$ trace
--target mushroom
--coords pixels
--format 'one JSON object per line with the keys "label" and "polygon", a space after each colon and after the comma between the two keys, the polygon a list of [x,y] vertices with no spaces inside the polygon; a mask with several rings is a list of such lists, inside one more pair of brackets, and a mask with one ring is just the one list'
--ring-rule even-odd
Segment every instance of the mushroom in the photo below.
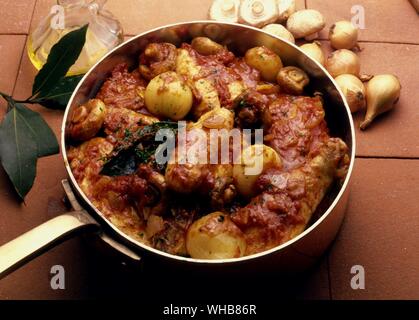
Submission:
{"label": "mushroom", "polygon": [[238,23],[238,13],[240,5],[240,0],[215,0],[211,6],[209,12],[209,19],[219,21]]}
{"label": "mushroom", "polygon": [[278,15],[278,8],[276,0],[243,0],[241,4],[240,9],[239,22],[250,25],[256,27],[262,27],[270,23],[272,23],[277,19]]}
{"label": "mushroom", "polygon": [[295,43],[295,40],[293,36],[283,25],[279,24],[270,24],[266,26],[261,29],[263,30],[274,35],[278,37],[286,40],[292,43]]}
{"label": "mushroom", "polygon": [[305,86],[309,83],[309,78],[307,74],[301,69],[294,66],[286,66],[288,67],[281,68],[277,76],[277,81],[280,86],[281,90],[286,93],[297,95],[301,95]]}
{"label": "mushroom", "polygon": [[206,37],[197,37],[192,40],[191,45],[193,49],[194,49],[199,53],[203,55],[213,55],[218,53],[224,50],[223,46],[211,40],[210,38]]}
{"label": "mushroom", "polygon": [[291,15],[287,21],[286,27],[293,35],[296,39],[300,38],[304,38],[308,41],[318,38],[318,32],[325,27],[325,20],[322,14],[316,10],[310,9],[306,9],[295,12]]}
{"label": "mushroom", "polygon": [[296,8],[295,0],[278,0],[278,9],[279,13],[278,20],[276,20],[280,23],[285,23],[291,15],[295,12]]}

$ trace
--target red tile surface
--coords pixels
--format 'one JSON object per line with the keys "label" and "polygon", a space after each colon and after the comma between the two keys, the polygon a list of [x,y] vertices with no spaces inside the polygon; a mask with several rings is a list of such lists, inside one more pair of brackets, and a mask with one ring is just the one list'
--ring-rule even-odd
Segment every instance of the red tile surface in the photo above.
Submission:
{"label": "red tile surface", "polygon": [[[371,159],[358,159],[354,173],[350,203],[343,228],[330,252],[292,288],[284,288],[283,294],[302,299],[348,299],[419,298],[419,259],[416,247],[418,226],[417,196],[419,192],[419,110],[416,102],[419,98],[417,70],[419,51],[419,39],[414,31],[418,29],[419,20],[407,1],[391,0],[328,1],[306,0],[309,7],[319,9],[330,22],[350,17],[350,8],[354,3],[365,6],[367,29],[360,31],[360,38],[375,43],[360,43],[364,49],[360,54],[363,73],[393,73],[399,76],[403,87],[401,99],[396,109],[380,119],[366,132],[357,131],[357,155],[365,157],[409,157],[417,160]],[[107,297],[120,293],[135,292],[144,280],[137,266],[122,266],[120,257],[112,257],[92,246],[90,240],[80,236],[57,247],[0,281],[0,299],[64,299]],[[60,155],[40,159],[38,166],[38,174],[34,187],[27,197],[26,206],[18,204],[4,171],[0,168],[0,244],[67,210],[62,201],[63,192],[59,181],[66,175]],[[22,2],[0,0],[0,4],[7,12],[0,23],[0,90],[11,92],[15,86],[14,95],[18,98],[26,98],[30,92],[35,72],[24,51],[25,35],[1,35],[2,34],[27,33],[30,24],[32,29],[48,11],[54,0],[37,0],[31,24],[26,20],[30,10],[17,9]],[[125,30],[126,38],[156,26],[180,21],[205,19],[210,1],[142,0],[108,0],[105,6],[119,18]],[[66,290],[51,290],[49,283],[51,265],[62,264],[67,272]],[[366,273],[366,289],[355,291],[350,288],[350,268],[355,264],[364,265]],[[40,112],[58,136],[63,112],[48,110],[38,106],[30,107]],[[381,41],[390,42],[417,43],[415,45],[376,43]],[[304,9],[305,0],[299,0],[296,7]],[[359,123],[362,112],[355,116],[355,123]],[[0,104],[0,114],[4,114],[4,105]],[[29,6],[36,1],[24,1],[25,5]],[[324,47],[330,51],[325,42]]]}
{"label": "red tile surface", "polygon": [[[357,159],[346,218],[339,236],[330,253],[331,290],[333,299],[419,299],[419,258],[418,241],[419,219],[418,201],[419,189],[419,160],[369,159]],[[349,284],[352,276],[350,272],[352,265],[362,265],[365,270],[365,290],[353,290]]]}
{"label": "red tile surface", "polygon": [[325,28],[321,33],[322,39],[327,39],[329,27],[335,22],[341,20],[352,20],[351,7],[358,5],[364,7],[365,17],[365,29],[359,31],[359,39],[365,41],[385,41],[401,43],[418,43],[419,39],[417,33],[412,30],[419,30],[419,20],[418,15],[408,1],[398,0],[365,0],[361,1],[357,0],[345,0],[333,1],[315,0],[307,0],[307,8],[319,10],[325,17],[327,24]]}
{"label": "red tile surface", "polygon": [[1,15],[0,24],[0,34],[24,34],[28,32],[31,21],[33,11],[36,0],[0,0]]}
{"label": "red tile surface", "polygon": [[[0,81],[0,91],[6,94],[11,94],[13,90],[19,67],[21,56],[25,42],[26,36],[22,35],[0,35],[0,68],[1,72]],[[5,102],[1,97],[0,100],[0,115],[4,113]]]}
{"label": "red tile surface", "polygon": [[[159,26],[178,22],[207,19],[208,10],[213,0],[184,0],[182,1],[172,0],[152,1],[142,0],[108,0],[105,5],[105,8],[114,14],[117,19],[121,22],[125,35],[135,35],[148,30]],[[35,27],[44,15],[48,13],[50,6],[55,3],[54,0],[38,0],[34,13],[31,25],[31,29]],[[296,0],[296,9],[304,9],[304,0]]]}

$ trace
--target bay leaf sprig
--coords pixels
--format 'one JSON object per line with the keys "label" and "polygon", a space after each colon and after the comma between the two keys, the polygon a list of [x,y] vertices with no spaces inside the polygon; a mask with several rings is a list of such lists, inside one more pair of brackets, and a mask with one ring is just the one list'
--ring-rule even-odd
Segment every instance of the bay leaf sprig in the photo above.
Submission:
{"label": "bay leaf sprig", "polygon": [[[146,163],[151,160],[157,149],[161,144],[161,142],[154,140],[158,130],[169,129],[175,136],[179,127],[178,122],[165,121],[161,121],[143,127],[134,132],[126,131],[124,141],[112,156],[105,160],[105,164],[101,171],[101,174],[111,176],[115,176],[128,175],[133,173],[137,170],[139,163]],[[158,166],[156,163],[154,165]]]}
{"label": "bay leaf sprig", "polygon": [[7,111],[0,124],[0,159],[3,167],[21,200],[23,200],[32,187],[36,176],[36,166],[38,158],[59,153],[59,146],[55,134],[40,114],[28,108],[25,104],[39,104],[47,108],[56,109],[64,109],[70,97],[83,75],[67,76],[68,71],[77,60],[85,43],[86,35],[88,26],[86,25],[65,35],[51,49],[47,61],[35,77],[31,96],[25,100],[18,100],[7,94],[0,92],[0,96],[7,101]]}

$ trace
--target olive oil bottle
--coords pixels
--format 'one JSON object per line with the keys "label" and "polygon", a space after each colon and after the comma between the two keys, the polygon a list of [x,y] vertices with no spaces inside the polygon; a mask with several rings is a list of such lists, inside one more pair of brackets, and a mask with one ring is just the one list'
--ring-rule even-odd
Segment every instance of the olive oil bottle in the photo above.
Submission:
{"label": "olive oil bottle", "polygon": [[68,75],[74,75],[84,73],[109,51],[118,45],[123,42],[123,32],[119,22],[109,11],[102,9],[106,0],[97,0],[93,1],[85,0],[58,0],[56,5],[51,8],[49,15],[42,20],[29,36],[27,47],[29,57],[33,65],[39,70],[46,62],[50,51],[53,45],[59,41],[64,35],[89,23],[89,25],[86,35],[86,41],[79,58],[69,71]]}

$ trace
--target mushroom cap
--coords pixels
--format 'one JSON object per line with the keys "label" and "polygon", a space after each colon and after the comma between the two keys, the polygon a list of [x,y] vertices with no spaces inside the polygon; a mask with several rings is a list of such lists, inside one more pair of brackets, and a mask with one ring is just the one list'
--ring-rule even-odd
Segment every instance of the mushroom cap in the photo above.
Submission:
{"label": "mushroom cap", "polygon": [[262,27],[270,23],[273,23],[278,17],[278,8],[276,0],[242,0],[240,7],[239,22],[247,24],[256,27]]}
{"label": "mushroom cap", "polygon": [[278,9],[279,11],[278,22],[282,23],[286,22],[286,21],[289,17],[291,15],[296,11],[296,5],[295,0],[278,0]]}
{"label": "mushroom cap", "polygon": [[325,27],[325,20],[323,16],[319,11],[311,9],[304,9],[306,10],[301,10],[294,13],[288,18],[287,23],[287,29],[292,33],[295,38],[302,38],[308,36],[317,32],[321,30]]}
{"label": "mushroom cap", "polygon": [[292,43],[295,43],[295,40],[293,36],[283,25],[279,24],[269,24],[262,28],[262,30],[284,39]]}
{"label": "mushroom cap", "polygon": [[238,15],[240,4],[240,0],[214,0],[210,8],[209,13],[209,18],[212,20],[237,23],[239,14]]}

